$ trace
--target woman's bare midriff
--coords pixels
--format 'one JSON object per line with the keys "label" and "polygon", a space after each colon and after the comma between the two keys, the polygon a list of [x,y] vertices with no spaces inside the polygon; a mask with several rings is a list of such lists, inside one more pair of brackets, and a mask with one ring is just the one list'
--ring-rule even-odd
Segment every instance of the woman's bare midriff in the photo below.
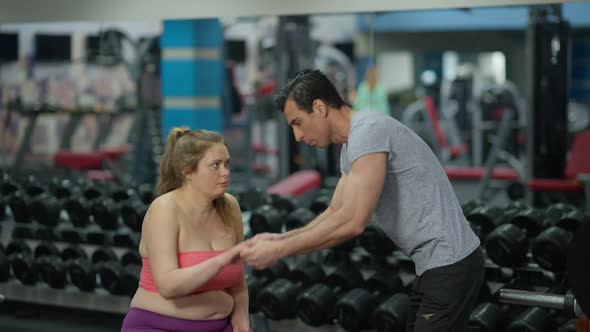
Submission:
{"label": "woman's bare midriff", "polygon": [[210,291],[176,298],[169,300],[163,298],[157,293],[149,292],[139,287],[131,303],[131,307],[139,308],[163,315],[184,319],[195,320],[211,320],[222,319],[230,315],[233,309],[234,303],[233,297],[228,293],[224,291]]}

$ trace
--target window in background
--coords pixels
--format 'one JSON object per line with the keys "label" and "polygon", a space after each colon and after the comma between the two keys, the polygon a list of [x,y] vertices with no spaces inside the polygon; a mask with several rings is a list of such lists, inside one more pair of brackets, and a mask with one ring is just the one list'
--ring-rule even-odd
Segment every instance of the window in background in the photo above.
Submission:
{"label": "window in background", "polygon": [[17,61],[18,59],[19,44],[18,43],[18,33],[0,33],[0,63]]}
{"label": "window in background", "polygon": [[38,62],[67,62],[71,61],[71,35],[36,34],[34,40],[35,60]]}

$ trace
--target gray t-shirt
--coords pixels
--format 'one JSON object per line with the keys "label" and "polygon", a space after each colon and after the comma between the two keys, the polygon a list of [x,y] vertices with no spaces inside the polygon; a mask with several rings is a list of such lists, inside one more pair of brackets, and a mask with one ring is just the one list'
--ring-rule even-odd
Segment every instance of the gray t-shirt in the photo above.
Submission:
{"label": "gray t-shirt", "polygon": [[355,160],[364,155],[377,152],[388,152],[385,182],[371,221],[380,227],[385,233],[415,264],[416,274],[420,275],[426,270],[455,263],[472,253],[481,243],[470,227],[462,211],[461,207],[443,168],[427,144],[411,130],[393,118],[378,112],[363,111],[354,113],[348,138],[348,143],[342,146],[340,161],[341,171],[345,174],[349,173]]}

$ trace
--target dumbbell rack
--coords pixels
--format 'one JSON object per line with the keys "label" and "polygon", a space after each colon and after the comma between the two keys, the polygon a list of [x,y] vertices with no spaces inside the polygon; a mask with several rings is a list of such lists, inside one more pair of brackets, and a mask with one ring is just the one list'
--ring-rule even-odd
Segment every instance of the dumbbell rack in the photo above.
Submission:
{"label": "dumbbell rack", "polygon": [[[113,314],[125,315],[130,308],[131,297],[113,295],[101,288],[97,288],[92,292],[83,292],[72,285],[68,285],[63,289],[54,289],[41,282],[33,286],[24,285],[19,281],[14,279],[0,284],[0,293],[5,297],[5,301],[10,301],[43,305],[49,305],[62,308],[83,310]],[[278,321],[267,320],[261,317],[267,323],[269,330],[276,331],[311,332],[341,332],[345,330],[336,325],[327,325],[316,328],[306,325],[298,319],[286,319]],[[11,240],[10,236],[15,225],[13,221],[5,220],[0,222],[2,229],[0,242],[5,245]],[[80,247],[89,252],[93,251],[100,246],[86,244],[79,244]],[[72,243],[58,241],[53,243],[60,249]],[[119,255],[129,248],[113,247],[112,249]],[[25,240],[34,248],[41,240]],[[247,220],[250,214],[246,211],[243,216]]]}
{"label": "dumbbell rack", "polygon": [[[6,301],[13,301],[38,304],[43,305],[52,305],[60,307],[80,309],[84,310],[118,314],[124,314],[128,312],[131,302],[131,298],[124,296],[120,296],[109,294],[106,290],[98,288],[93,293],[82,292],[72,285],[68,285],[63,289],[54,289],[42,283],[32,286],[24,285],[18,281],[14,280],[9,280],[8,282],[0,283],[0,294],[4,295]],[[10,235],[14,226],[13,221],[5,220],[0,222],[3,231],[0,237],[0,242],[6,245],[10,240]],[[85,250],[93,251],[97,246],[83,244],[79,245]],[[61,242],[55,242],[56,246],[61,249],[71,243]],[[129,248],[120,248],[114,247],[113,249],[117,254]],[[26,239],[27,243],[35,245],[41,241]]]}

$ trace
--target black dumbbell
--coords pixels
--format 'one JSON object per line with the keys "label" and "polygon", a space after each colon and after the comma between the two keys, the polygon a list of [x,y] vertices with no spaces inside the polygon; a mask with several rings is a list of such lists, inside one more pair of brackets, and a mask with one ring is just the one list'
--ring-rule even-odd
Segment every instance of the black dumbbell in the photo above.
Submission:
{"label": "black dumbbell", "polygon": [[462,211],[466,217],[473,209],[484,205],[482,201],[477,199],[471,199],[473,200],[469,200],[461,204]]}
{"label": "black dumbbell", "polygon": [[76,245],[71,245],[69,246],[64,248],[61,253],[61,258],[63,262],[73,261],[79,259],[88,259],[88,256],[85,250],[80,247]]}
{"label": "black dumbbell", "polygon": [[17,253],[25,253],[30,255],[34,254],[33,253],[29,245],[24,240],[18,239],[16,239],[12,241],[6,246],[5,253],[8,256],[10,256]]}
{"label": "black dumbbell", "polygon": [[408,316],[410,301],[409,296],[404,293],[396,293],[377,307],[373,313],[373,326],[378,332],[399,331],[403,331],[405,328]]}
{"label": "black dumbbell", "polygon": [[95,200],[91,203],[90,210],[90,214],[92,215],[94,223],[100,226],[104,230],[114,230],[118,228],[119,224],[119,211],[118,207],[112,198],[104,198]]}
{"label": "black dumbbell", "polygon": [[27,205],[24,193],[19,190],[14,192],[8,197],[7,202],[13,217],[14,221],[18,223],[28,223],[32,222]]}
{"label": "black dumbbell", "polygon": [[141,256],[137,250],[129,250],[122,255],[121,260],[120,260],[122,265],[125,266],[132,264],[138,265],[142,265],[143,261],[142,257]]}
{"label": "black dumbbell", "polygon": [[87,242],[86,237],[86,232],[81,228],[72,227],[71,225],[62,224],[56,229],[55,233],[60,237],[62,241],[70,243],[83,243]]}
{"label": "black dumbbell", "polygon": [[92,225],[87,226],[83,231],[86,242],[90,244],[102,246],[110,244],[111,238],[111,232],[107,232],[101,227],[95,224],[90,224]]}
{"label": "black dumbbell", "polygon": [[295,198],[277,194],[273,193],[269,195],[270,204],[277,209],[285,214],[288,214],[292,212],[298,207],[298,203]]}
{"label": "black dumbbell", "polygon": [[50,242],[41,242],[35,247],[34,254],[34,258],[37,259],[44,256],[60,256],[60,252],[56,245],[54,243]]}
{"label": "black dumbbell", "polygon": [[39,272],[30,248],[26,243],[18,241],[18,242],[11,242],[7,248],[8,259],[14,276],[24,285],[34,285],[39,279]]}
{"label": "black dumbbell", "polygon": [[545,219],[546,224],[547,222],[547,227],[553,226],[556,222],[560,220],[564,215],[574,211],[578,210],[576,207],[570,204],[562,203],[556,203],[548,206],[544,211]]}
{"label": "black dumbbell", "polygon": [[474,229],[475,232],[481,240],[485,240],[488,234],[500,225],[504,220],[504,209],[497,206],[479,206],[472,209],[465,215],[467,220],[468,220]]}
{"label": "black dumbbell", "polygon": [[[41,251],[52,254],[46,254],[36,259],[36,263],[38,264],[41,278],[44,282],[48,284],[51,288],[62,289],[68,284],[68,266],[74,261],[78,259],[87,259],[87,254],[83,249],[77,246],[70,246],[65,248],[61,253],[55,251],[56,248],[47,250],[47,248]],[[38,245],[36,252],[39,247]]]}
{"label": "black dumbbell", "polygon": [[107,261],[99,265],[98,269],[98,273],[102,287],[110,293],[114,295],[123,295],[132,297],[138,286],[141,267],[141,257],[131,252],[127,252],[121,261],[121,262],[113,260]]}
{"label": "black dumbbell", "polygon": [[68,198],[65,198],[62,202],[62,208],[67,212],[68,218],[71,224],[76,227],[84,227],[90,223],[90,203],[85,197],[81,196],[72,196]]}
{"label": "black dumbbell", "polygon": [[375,273],[365,282],[366,288],[357,288],[350,291],[341,298],[336,305],[337,317],[338,324],[348,331],[359,331],[365,328],[369,328],[372,326],[367,326],[371,315],[380,303],[394,294],[399,293],[404,291],[404,286],[399,274],[390,269],[385,269]]}
{"label": "black dumbbell", "polygon": [[529,238],[533,238],[537,236],[543,228],[544,224],[544,219],[541,211],[533,208],[526,208],[512,215],[509,223],[501,225],[495,229],[488,235],[485,247],[487,255],[492,261],[500,266],[507,267],[518,267],[524,265],[527,261],[527,254],[529,250]]}
{"label": "black dumbbell", "polygon": [[471,313],[468,324],[468,331],[493,332],[503,330],[507,323],[507,313],[500,304],[490,302],[483,302],[478,304]]}
{"label": "black dumbbell", "polygon": [[[505,304],[499,304],[494,301],[498,297],[498,292],[495,293],[488,300],[482,301],[477,305],[471,313],[468,324],[468,331],[476,331],[487,332],[504,331],[510,320],[510,317],[515,318],[523,309],[517,306],[512,306]],[[524,274],[520,274],[515,276],[503,286],[507,288],[523,290],[532,290],[532,284],[530,279]],[[503,281],[501,280],[493,280],[496,281]]]}
{"label": "black dumbbell", "polygon": [[79,188],[75,184],[75,183],[72,179],[66,178],[56,177],[52,177],[50,180],[49,189],[58,200],[62,200],[69,197],[79,194]]}
{"label": "black dumbbell", "polygon": [[493,296],[492,291],[489,284],[488,284],[487,280],[484,280],[484,281],[480,287],[480,289],[478,293],[478,297],[477,302],[480,303],[484,302],[491,301]]}
{"label": "black dumbbell", "polygon": [[536,237],[532,244],[531,250],[533,258],[541,268],[554,272],[564,272],[566,269],[566,265],[568,249],[574,233],[582,223],[589,222],[587,217],[579,210],[564,211],[562,215],[556,218],[552,217],[548,223],[553,223]]}
{"label": "black dumbbell", "polygon": [[89,292],[94,291],[97,286],[96,280],[97,273],[102,263],[119,260],[112,249],[104,247],[102,247],[95,250],[92,255],[90,261],[86,258],[80,258],[73,261],[71,263],[68,267],[68,274],[73,285],[82,291]]}
{"label": "black dumbbell", "polygon": [[297,297],[296,304],[296,315],[306,324],[312,326],[318,326],[330,323],[336,318],[335,305],[339,298],[346,292],[354,288],[361,287],[363,280],[362,273],[351,264],[345,263],[337,266],[335,270],[330,273],[322,283],[315,284],[304,290],[302,294]]}
{"label": "black dumbbell", "polygon": [[265,204],[269,204],[269,199],[268,195],[265,191],[260,188],[253,187],[255,188],[250,188],[246,190],[235,193],[235,195],[239,203],[240,207],[242,211],[252,211],[257,208]]}
{"label": "black dumbbell", "polygon": [[310,261],[306,261],[293,268],[289,273],[288,279],[284,278],[280,278],[275,280],[265,287],[260,293],[258,299],[260,304],[260,308],[267,318],[274,320],[278,320],[295,317],[295,308],[294,301],[301,290],[310,286],[311,284],[319,282],[324,279],[325,274],[322,268],[319,264]]}
{"label": "black dumbbell", "polygon": [[61,204],[59,200],[54,196],[50,193],[44,192],[40,194],[30,198],[28,205],[29,210],[32,218],[40,224],[47,226],[54,227],[60,222]]}
{"label": "black dumbbell", "polygon": [[117,185],[110,183],[106,190],[107,194],[114,202],[118,203],[130,200],[130,199],[135,198],[137,194],[133,186],[127,186]]}
{"label": "black dumbbell", "polygon": [[121,187],[116,188],[112,188],[110,194],[115,204],[116,214],[121,217],[122,222],[134,232],[140,232],[143,219],[148,207],[141,199],[138,194],[134,189],[125,189]]}
{"label": "black dumbbell", "polygon": [[96,287],[96,272],[91,262],[86,258],[80,258],[71,262],[71,263],[68,267],[68,274],[72,284],[82,291],[87,292],[93,292]]}
{"label": "black dumbbell", "polygon": [[247,279],[247,283],[249,292],[249,308],[251,312],[258,312],[260,309],[259,295],[264,287],[274,280],[280,277],[284,277],[288,275],[289,269],[288,265],[283,260],[279,260],[278,262],[268,269],[260,270],[253,270]]}
{"label": "black dumbbell", "polygon": [[341,264],[349,263],[352,261],[351,254],[356,246],[357,238],[353,238],[327,250],[323,250],[324,255],[323,259],[323,263],[325,266],[332,267],[337,266]]}
{"label": "black dumbbell", "polygon": [[519,332],[523,331],[528,332],[549,332],[554,331],[557,327],[550,313],[544,309],[536,307],[532,307],[526,309],[521,313],[511,322],[507,328],[506,332]]}
{"label": "black dumbbell", "polygon": [[316,218],[316,215],[310,210],[306,208],[301,207],[296,209],[292,212],[288,214],[285,221],[285,226],[287,232],[294,229],[303,227],[311,221]]}
{"label": "black dumbbell", "polygon": [[144,202],[137,198],[133,198],[120,204],[120,213],[123,223],[133,231],[136,232],[140,232],[142,227],[143,220],[147,211],[148,207]]}
{"label": "black dumbbell", "polygon": [[[52,227],[61,222],[60,214],[62,210],[67,212],[68,215],[72,214],[71,218],[74,224],[78,223],[78,216],[74,214],[75,207],[71,209],[71,201],[76,200],[82,197],[81,190],[76,181],[69,178],[65,178],[53,177],[50,182],[48,191],[35,199],[32,203],[38,205],[39,209],[35,208],[33,216],[39,223]],[[43,201],[42,196],[48,197],[47,201]],[[50,218],[43,217],[48,214]],[[85,225],[87,221],[88,217],[86,217]]]}
{"label": "black dumbbell", "polygon": [[139,185],[137,191],[138,195],[143,203],[146,205],[148,205],[153,201],[154,197],[154,186],[150,184],[146,183]]}
{"label": "black dumbbell", "polygon": [[9,260],[5,252],[1,251],[0,252],[0,282],[7,282],[10,278],[11,277],[10,272],[10,265]]}
{"label": "black dumbbell", "polygon": [[117,261],[119,260],[117,255],[116,254],[113,249],[107,246],[103,246],[96,249],[92,254],[91,259],[92,263],[96,265],[97,264],[104,262]]}
{"label": "black dumbbell", "polygon": [[39,272],[40,279],[49,285],[51,288],[62,289],[67,285],[67,271],[61,260],[61,254],[57,247],[52,243],[45,242],[38,245],[35,249],[35,264]]}
{"label": "black dumbbell", "polygon": [[61,237],[54,227],[42,226],[38,226],[33,232],[33,238],[42,241],[61,241]]}
{"label": "black dumbbell", "polygon": [[[542,332],[556,331],[559,325],[563,322],[566,315],[574,315],[573,302],[565,301],[561,309],[544,309],[537,307],[528,307],[513,318],[506,331],[515,332],[519,331]],[[569,286],[567,280],[563,279],[547,288],[546,294],[563,295],[568,294]],[[511,296],[508,287],[505,287],[498,291],[498,297],[500,301],[507,301]],[[568,303],[572,305],[569,310],[562,311]]]}
{"label": "black dumbbell", "polygon": [[75,260],[84,260],[88,258],[86,252],[81,248],[77,246],[70,246],[65,248],[59,255],[48,255],[38,258],[37,262],[42,280],[50,286],[51,288],[62,289],[68,284],[68,273],[69,267]]}
{"label": "black dumbbell", "polygon": [[0,180],[0,192],[2,195],[2,197],[7,197],[20,190],[20,185],[15,181],[11,178],[12,177],[8,174],[5,173],[1,175]]}
{"label": "black dumbbell", "polygon": [[[1,195],[0,198],[0,221],[1,221],[7,218],[6,212],[6,208],[8,205],[7,196]],[[1,192],[1,188],[0,190]]]}
{"label": "black dumbbell", "polygon": [[140,240],[140,234],[132,231],[128,228],[122,225],[119,229],[112,234],[112,242],[114,246],[124,247],[129,248],[137,248]]}
{"label": "black dumbbell", "polygon": [[37,230],[37,227],[33,225],[21,224],[15,224],[13,229],[12,232],[12,238],[15,239],[32,239],[36,238],[37,235],[35,234]]}
{"label": "black dumbbell", "polygon": [[257,208],[252,212],[249,223],[252,234],[256,234],[268,232],[273,233],[281,233],[285,216],[285,212],[281,211],[270,205],[266,204]]}
{"label": "black dumbbell", "polygon": [[[508,324],[522,313],[525,307],[505,304],[496,303],[500,289],[486,301],[481,302],[475,307],[470,316],[469,323],[469,331],[480,331],[484,332],[501,331],[505,331]],[[506,281],[502,288],[513,289],[527,291],[533,291],[535,285],[539,285],[538,279],[542,277],[542,272],[522,270],[518,270],[511,279]],[[554,281],[550,286],[557,288]],[[492,280],[503,282],[506,280]],[[486,274],[486,281],[488,279]]]}
{"label": "black dumbbell", "polygon": [[50,226],[55,226],[59,221],[61,208],[58,201],[48,190],[47,186],[42,183],[35,176],[28,176],[24,183],[24,195],[22,198],[26,207],[28,216],[31,221],[35,221]]}
{"label": "black dumbbell", "polygon": [[319,193],[311,203],[309,207],[310,210],[317,215],[321,214],[322,213],[330,206],[332,195],[326,194],[328,193],[321,193],[320,195]]}
{"label": "black dumbbell", "polygon": [[393,242],[378,226],[370,224],[365,229],[363,233],[359,236],[358,241],[359,245],[363,248],[373,256],[382,257],[390,255],[396,248]]}

